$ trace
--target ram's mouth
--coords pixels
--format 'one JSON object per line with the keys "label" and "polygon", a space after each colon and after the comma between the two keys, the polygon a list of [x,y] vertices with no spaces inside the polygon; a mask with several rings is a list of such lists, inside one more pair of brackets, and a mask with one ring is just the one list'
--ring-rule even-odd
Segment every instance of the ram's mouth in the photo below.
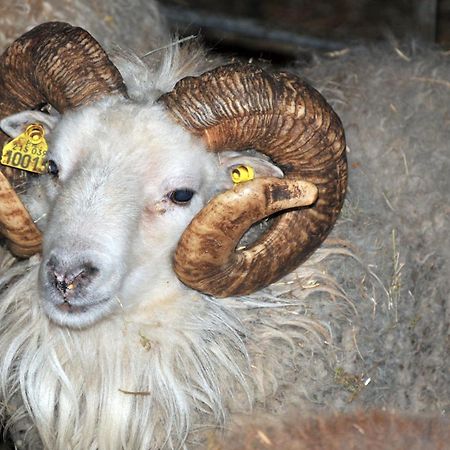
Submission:
{"label": "ram's mouth", "polygon": [[67,328],[80,330],[89,327],[103,318],[109,315],[114,308],[110,297],[107,297],[100,300],[86,304],[78,304],[72,301],[65,301],[60,303],[44,302],[44,312],[50,321],[60,326]]}
{"label": "ram's mouth", "polygon": [[83,313],[87,311],[90,307],[85,305],[81,306],[72,305],[70,302],[65,302],[61,304],[56,306],[57,309],[62,312],[70,314],[74,314]]}
{"label": "ram's mouth", "polygon": [[98,306],[108,302],[110,297],[108,297],[96,302],[83,305],[78,305],[74,304],[69,301],[65,301],[57,306],[56,304],[56,309],[66,314],[82,314],[87,312]]}

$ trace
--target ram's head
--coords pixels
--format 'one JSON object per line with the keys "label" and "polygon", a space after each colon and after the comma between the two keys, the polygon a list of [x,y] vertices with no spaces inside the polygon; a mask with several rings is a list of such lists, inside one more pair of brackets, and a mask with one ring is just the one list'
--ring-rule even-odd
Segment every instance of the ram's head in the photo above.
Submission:
{"label": "ram's head", "polygon": [[[270,72],[251,65],[232,65],[220,67],[195,78],[185,78],[153,105],[137,104],[129,99],[122,77],[97,42],[84,30],[61,23],[48,23],[37,27],[24,35],[7,49],[0,61],[0,116],[4,130],[13,137],[27,124],[34,121],[42,123],[50,135],[49,174],[42,177],[50,203],[49,216],[44,235],[41,281],[49,315],[58,322],[81,325],[95,321],[113,308],[112,298],[126,296],[147,280],[147,287],[155,283],[158,262],[167,259],[182,282],[197,290],[220,297],[250,293],[275,281],[296,267],[320,245],[335,222],[343,203],[347,178],[344,134],[339,118],[319,93],[297,77],[283,72]],[[40,233],[12,190],[2,187],[1,225],[13,251],[21,257],[40,250]],[[256,168],[257,179],[234,186],[226,173],[244,161]],[[238,245],[245,232],[254,224],[269,216],[274,216],[270,226],[257,240],[245,249]],[[62,117],[34,111],[44,104],[51,104]],[[264,156],[248,156],[244,150],[255,149]]]}

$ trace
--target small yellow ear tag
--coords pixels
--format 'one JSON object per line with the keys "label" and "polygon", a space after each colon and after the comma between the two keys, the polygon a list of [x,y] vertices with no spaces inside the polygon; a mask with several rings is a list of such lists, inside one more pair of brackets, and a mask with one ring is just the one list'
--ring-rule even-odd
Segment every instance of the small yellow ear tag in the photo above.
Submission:
{"label": "small yellow ear tag", "polygon": [[48,148],[48,146],[44,136],[45,134],[43,126],[39,124],[31,124],[26,128],[25,132],[21,134],[11,141],[4,145],[2,152],[1,164],[19,169],[41,174],[46,170],[44,161]]}
{"label": "small yellow ear tag", "polygon": [[239,183],[249,181],[253,179],[254,179],[254,171],[253,167],[246,165],[240,165],[236,167],[231,171],[231,177],[233,182],[235,183]]}

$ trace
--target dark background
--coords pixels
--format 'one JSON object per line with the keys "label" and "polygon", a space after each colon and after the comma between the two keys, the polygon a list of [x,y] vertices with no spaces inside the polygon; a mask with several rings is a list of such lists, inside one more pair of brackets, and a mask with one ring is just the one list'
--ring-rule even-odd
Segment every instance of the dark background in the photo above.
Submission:
{"label": "dark background", "polygon": [[207,44],[216,50],[270,59],[294,59],[304,52],[310,50],[336,51],[352,44],[390,39],[394,42],[410,39],[433,41],[450,50],[450,0],[191,0],[165,0],[163,8],[173,28],[182,35],[197,34],[200,30]]}

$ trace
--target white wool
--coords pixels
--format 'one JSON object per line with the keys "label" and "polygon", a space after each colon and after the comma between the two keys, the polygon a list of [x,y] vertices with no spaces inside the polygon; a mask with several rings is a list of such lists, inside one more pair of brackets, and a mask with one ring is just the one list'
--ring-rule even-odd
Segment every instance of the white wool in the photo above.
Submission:
{"label": "white wool", "polygon": [[[248,369],[245,359],[246,350],[241,340],[242,327],[237,318],[221,305],[194,294],[189,294],[178,302],[177,313],[184,319],[174,323],[173,318],[155,317],[154,322],[142,321],[132,315],[117,314],[84,331],[69,331],[45,320],[38,294],[30,290],[30,285],[36,285],[38,267],[36,263],[14,288],[14,295],[7,296],[2,305],[1,314],[3,318],[0,348],[9,350],[3,357],[1,383],[6,401],[13,394],[19,380],[26,407],[31,411],[41,437],[47,448],[111,449],[118,448],[155,448],[165,442],[170,446],[183,443],[197,411],[211,412],[217,421],[224,421],[224,399],[231,395],[233,386],[238,383],[251,398],[251,391],[246,381]],[[16,326],[22,331],[18,335]]]}
{"label": "white wool", "polygon": [[[152,321],[144,321],[132,311],[120,310],[90,328],[78,331],[54,325],[44,314],[37,290],[38,257],[11,270],[25,274],[12,283],[3,294],[0,306],[1,328],[0,338],[1,360],[0,383],[4,409],[3,414],[10,415],[17,395],[22,395],[23,404],[10,418],[7,426],[13,426],[26,413],[30,415],[46,448],[102,449],[177,448],[184,445],[189,431],[191,442],[201,438],[196,434],[209,424],[223,424],[230,408],[235,411],[248,411],[256,396],[262,399],[274,392],[284,371],[280,365],[287,354],[294,359],[303,355],[305,369],[321,339],[328,335],[326,327],[306,315],[307,299],[294,302],[262,294],[248,298],[216,300],[194,292],[186,292],[185,297],[173,299],[172,314],[157,314]],[[305,282],[310,278],[306,267],[306,275],[296,274]],[[38,448],[40,442],[30,442],[28,448]]]}

